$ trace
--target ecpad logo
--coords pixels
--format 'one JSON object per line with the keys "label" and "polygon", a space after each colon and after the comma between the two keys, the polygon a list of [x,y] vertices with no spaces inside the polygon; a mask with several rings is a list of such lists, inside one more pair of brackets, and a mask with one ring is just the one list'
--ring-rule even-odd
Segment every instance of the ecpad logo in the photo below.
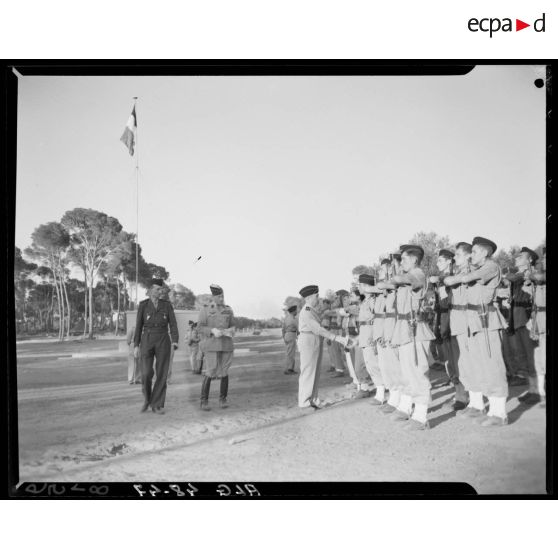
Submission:
{"label": "ecpad logo", "polygon": [[[484,18],[480,19],[472,18],[468,22],[468,29],[472,32],[488,32],[491,39],[493,34],[500,31],[505,32],[513,32],[514,30],[511,18]],[[545,13],[543,13],[541,17],[535,20],[532,26],[535,32],[545,32]],[[515,32],[520,31],[532,25],[516,18],[515,21]]]}

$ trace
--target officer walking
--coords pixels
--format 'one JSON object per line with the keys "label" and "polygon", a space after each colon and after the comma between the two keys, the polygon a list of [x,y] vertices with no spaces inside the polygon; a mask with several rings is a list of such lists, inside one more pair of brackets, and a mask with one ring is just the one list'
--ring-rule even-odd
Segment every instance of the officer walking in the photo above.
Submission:
{"label": "officer walking", "polygon": [[316,310],[319,298],[319,289],[317,285],[308,285],[299,291],[300,295],[306,300],[299,316],[299,330],[298,347],[300,354],[300,369],[298,397],[298,404],[300,408],[312,407],[318,410],[322,405],[318,398],[318,385],[319,381],[323,338],[329,339],[342,345],[350,348],[349,338],[338,336],[323,328],[320,324],[320,317]]}
{"label": "officer walking", "polygon": [[[140,303],[138,308],[134,341],[134,355],[137,359],[141,355],[142,379],[142,389],[144,396],[144,403],[140,412],[144,412],[151,406],[153,413],[164,414],[163,408],[166,390],[167,377],[171,355],[171,340],[172,342],[172,351],[178,349],[178,329],[176,319],[172,305],[169,301],[161,300],[163,281],[159,279],[153,279],[148,298]],[[154,357],[156,361],[156,381],[152,387],[152,381],[154,373],[153,365]]]}
{"label": "officer walking", "polygon": [[220,390],[219,403],[221,408],[228,407],[227,401],[229,380],[228,372],[232,362],[234,347],[233,338],[235,331],[233,309],[224,303],[224,292],[220,286],[213,284],[209,286],[212,295],[211,302],[203,306],[200,311],[198,321],[198,329],[202,339],[200,345],[204,355],[203,378],[200,408],[205,411],[210,411],[208,400],[212,379],[220,378]]}

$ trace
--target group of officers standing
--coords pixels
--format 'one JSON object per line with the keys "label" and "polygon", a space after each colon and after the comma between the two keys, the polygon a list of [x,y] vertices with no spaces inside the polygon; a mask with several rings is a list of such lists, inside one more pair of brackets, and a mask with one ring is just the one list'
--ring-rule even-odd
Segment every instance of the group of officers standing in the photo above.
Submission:
{"label": "group of officers standing", "polygon": [[[407,244],[381,261],[378,277],[362,273],[351,290],[337,290],[334,300],[320,299],[318,285],[305,286],[299,293],[303,300],[291,297],[286,300],[283,336],[287,351],[286,374],[295,374],[295,347],[300,351],[299,407],[322,408],[318,390],[323,344],[326,339],[332,375],[342,377],[348,372],[356,392],[354,397],[371,397],[371,403],[394,421],[403,423],[406,429],[419,431],[428,429],[428,410],[431,399],[431,384],[427,374],[434,358],[430,347],[434,346],[456,391],[452,406],[458,416],[486,427],[505,426],[507,421],[508,380],[505,359],[506,339],[513,333],[516,348],[520,347],[526,355],[529,388],[519,399],[521,403],[545,405],[546,341],[546,252],[541,257],[533,250],[523,246],[516,259],[517,272],[503,277],[500,267],[493,258],[497,245],[487,238],[475,237],[471,243],[459,242],[454,250],[442,249],[437,255],[438,274],[427,278],[420,266],[424,256],[422,246]],[[427,303],[428,293],[434,293],[433,309]],[[500,290],[507,285],[507,297]]]}

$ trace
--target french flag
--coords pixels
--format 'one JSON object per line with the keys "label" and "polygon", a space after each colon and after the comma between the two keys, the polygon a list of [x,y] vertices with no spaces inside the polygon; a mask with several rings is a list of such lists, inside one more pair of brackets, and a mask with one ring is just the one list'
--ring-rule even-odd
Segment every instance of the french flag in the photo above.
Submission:
{"label": "french flag", "polygon": [[126,127],[120,139],[124,143],[128,149],[131,156],[135,155],[134,154],[134,150],[137,130],[137,120],[136,115],[135,104],[129,118],[127,122]]}

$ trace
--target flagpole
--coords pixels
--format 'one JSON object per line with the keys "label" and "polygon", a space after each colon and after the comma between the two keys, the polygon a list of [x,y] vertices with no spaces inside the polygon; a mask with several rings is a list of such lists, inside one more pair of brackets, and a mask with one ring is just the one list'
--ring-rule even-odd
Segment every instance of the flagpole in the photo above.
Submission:
{"label": "flagpole", "polygon": [[135,307],[137,311],[138,305],[139,277],[139,160],[138,137],[137,114],[135,109],[136,107],[138,97],[134,97],[134,113],[136,116],[135,142],[136,164],[136,247],[135,245],[136,266],[135,270],[136,274]]}

